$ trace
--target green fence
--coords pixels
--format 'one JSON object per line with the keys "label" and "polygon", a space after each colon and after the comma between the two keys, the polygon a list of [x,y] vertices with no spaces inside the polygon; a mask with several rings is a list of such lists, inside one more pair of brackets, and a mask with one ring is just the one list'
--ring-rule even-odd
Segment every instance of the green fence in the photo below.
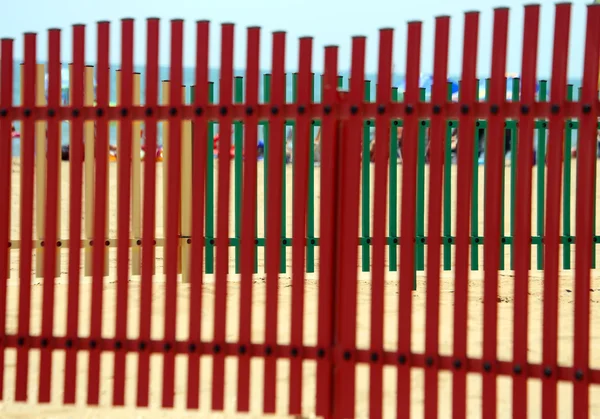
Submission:
{"label": "green fence", "polygon": [[[513,269],[513,243],[515,219],[516,169],[518,120],[506,120],[505,126],[510,135],[510,170],[503,178],[503,189],[510,180],[510,191],[503,193],[501,231],[506,233],[502,236],[500,270]],[[542,269],[544,248],[545,172],[547,120],[535,120],[537,147],[534,175],[537,179],[533,187],[535,211],[532,222],[535,232],[531,237],[532,253],[536,261],[532,269]],[[371,221],[371,193],[370,152],[371,129],[376,127],[374,120],[364,120],[363,133],[361,215],[358,243],[360,250],[362,272],[370,271]],[[402,170],[397,158],[396,140],[398,127],[402,126],[402,120],[393,120],[390,129],[390,147],[388,220],[388,269],[396,272],[398,263],[399,175]],[[563,226],[561,240],[563,253],[562,264],[563,269],[570,269],[572,264],[572,251],[575,238],[572,234],[571,201],[573,182],[571,151],[574,133],[578,128],[578,121],[569,119],[566,123],[564,163]],[[425,248],[427,241],[425,226],[426,166],[425,151],[428,120],[421,120],[418,138],[416,245],[416,271],[422,271],[425,267]],[[452,168],[450,139],[452,130],[458,126],[458,120],[447,120],[443,199],[443,229],[442,234],[443,270],[450,270],[452,266],[452,247],[454,243],[452,232],[452,216],[457,209],[452,203]],[[235,246],[235,272],[240,272],[240,245],[242,210],[243,122],[238,120],[234,124],[234,236],[229,238],[230,246]],[[206,243],[206,273],[214,273],[215,181],[213,172],[214,160],[211,140],[218,122],[210,122],[209,129],[205,227]],[[316,203],[315,188],[314,139],[321,121],[313,119],[312,123],[308,185],[308,206],[306,260],[306,272],[315,272],[315,257],[319,239],[315,233],[315,211],[320,210]],[[479,201],[481,182],[479,147],[475,146],[473,162],[474,171],[471,228],[471,270],[478,270],[484,239],[480,224],[484,211]],[[286,249],[292,242],[286,231],[286,223],[292,215],[286,211],[286,167],[284,163],[283,184],[281,255],[281,272],[286,273]],[[261,121],[264,144],[264,200],[263,204],[266,210],[268,184],[267,163],[269,159],[269,122]],[[242,77],[235,77],[234,101],[242,104],[244,85]],[[266,103],[270,98],[270,75],[266,73],[263,77],[263,99]],[[547,81],[539,81],[538,101],[547,101]],[[486,138],[487,122],[479,119],[476,123],[476,135],[481,134]],[[514,79],[512,85],[512,98],[519,98],[519,79]],[[296,102],[296,73],[292,77],[292,96],[287,101]],[[365,81],[365,101],[371,101],[371,81]],[[401,91],[393,87],[392,100],[402,101]],[[509,229],[505,229],[505,209],[508,200],[509,209]],[[256,243],[257,249],[264,246],[265,239],[257,234]],[[286,127],[295,135],[294,120],[286,121]],[[214,84],[210,83],[209,100],[214,103]],[[573,99],[574,88],[569,84],[567,100]],[[594,214],[594,243],[600,242],[600,237],[595,234],[596,218]],[[344,85],[344,79],[340,76],[337,83],[341,89]],[[258,250],[255,259],[255,270],[258,271]],[[421,88],[421,98],[425,101],[425,90]],[[450,84],[447,98],[452,99]],[[264,226],[268,215],[264,210]],[[595,248],[594,244],[593,268],[595,266]],[[193,100],[193,88],[189,99]],[[479,97],[482,102],[487,97]]]}

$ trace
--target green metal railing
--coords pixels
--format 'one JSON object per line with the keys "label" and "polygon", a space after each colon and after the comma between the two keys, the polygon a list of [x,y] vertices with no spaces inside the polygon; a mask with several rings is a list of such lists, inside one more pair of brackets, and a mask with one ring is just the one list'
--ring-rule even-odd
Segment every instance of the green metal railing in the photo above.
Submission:
{"label": "green metal railing", "polygon": [[[515,206],[517,167],[518,120],[507,120],[504,125],[511,137],[510,156],[510,190],[507,198],[506,189],[506,170],[503,179],[500,269],[513,269],[514,252],[513,243],[516,210]],[[533,222],[535,233],[531,238],[536,264],[534,269],[543,269],[545,194],[545,171],[547,128],[547,120],[535,120],[537,146],[535,167],[536,181],[531,192],[536,194],[536,210]],[[370,148],[371,130],[375,128],[375,120],[365,120],[363,126],[363,143],[361,183],[361,216],[358,241],[360,249],[362,272],[370,271],[371,229],[371,177]],[[388,205],[388,267],[390,271],[397,271],[399,239],[398,235],[399,185],[398,178],[401,173],[397,156],[396,141],[398,128],[402,126],[402,120],[392,120],[390,130],[389,196]],[[422,271],[425,267],[425,249],[427,238],[425,232],[426,148],[426,133],[429,126],[429,120],[422,120],[419,127],[418,140],[416,224],[416,271]],[[571,250],[576,238],[572,235],[571,204],[573,180],[571,166],[571,153],[574,131],[578,130],[579,124],[577,120],[567,120],[565,134],[563,206],[563,230],[561,241],[563,247],[562,268],[571,269]],[[458,120],[447,120],[443,193],[442,260],[444,270],[452,269],[452,247],[455,241],[452,232],[452,215],[455,210],[452,203],[452,160],[450,139],[452,130],[458,126]],[[235,247],[235,272],[240,272],[240,244],[242,212],[243,164],[243,121],[234,121],[234,128],[234,236],[229,239],[230,245]],[[487,121],[479,119],[476,123],[475,152],[473,158],[474,175],[472,187],[471,248],[471,270],[479,270],[480,245],[484,244],[483,232],[479,230],[479,222],[485,211],[480,212],[479,191],[480,184],[478,130],[483,131],[483,139],[487,138]],[[316,247],[320,244],[315,229],[315,215],[319,208],[316,204],[314,151],[315,131],[320,125],[320,120],[313,120],[309,147],[308,200],[306,259],[306,272],[315,272]],[[206,244],[206,273],[214,273],[214,254],[215,190],[212,139],[219,124],[215,121],[209,123],[208,157],[206,183],[206,222],[205,226]],[[281,256],[280,271],[285,274],[287,257],[286,251],[293,241],[287,235],[287,222],[292,213],[287,211],[286,182],[287,171],[284,163],[283,175]],[[267,224],[269,137],[269,121],[260,121],[264,143],[264,157],[263,176],[264,199],[263,224]],[[243,77],[236,77],[234,87],[234,103],[243,103],[244,95]],[[263,101],[268,102],[270,98],[270,75],[266,73],[263,77]],[[538,101],[547,101],[547,81],[539,81]],[[258,237],[258,226],[256,232],[255,271],[258,271],[258,248],[265,245],[265,237]],[[519,80],[514,78],[511,90],[513,100],[517,100],[520,91]],[[295,103],[297,81],[295,73],[292,77],[292,93],[288,100]],[[371,102],[371,81],[365,81],[364,99]],[[509,199],[509,227],[506,231],[504,212],[506,199]],[[292,129],[292,141],[295,141],[295,122],[289,119],[286,123],[286,130]],[[394,87],[391,93],[393,101],[402,101],[402,94]],[[209,101],[214,104],[214,83],[209,84]],[[573,100],[573,86],[568,85],[567,100]],[[343,89],[344,79],[339,76],[338,87]],[[509,263],[505,259],[505,251],[508,245]],[[425,90],[421,88],[421,99],[425,101]],[[600,242],[594,230],[594,243]],[[449,84],[448,100],[453,96]],[[193,88],[189,97],[193,101]],[[595,243],[593,264],[595,268]],[[313,87],[313,101],[316,92]]]}

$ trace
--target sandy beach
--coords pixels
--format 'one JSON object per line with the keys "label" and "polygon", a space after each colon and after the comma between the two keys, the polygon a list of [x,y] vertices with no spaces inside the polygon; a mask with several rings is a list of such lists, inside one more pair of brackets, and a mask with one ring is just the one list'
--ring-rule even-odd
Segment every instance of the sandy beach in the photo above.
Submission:
{"label": "sandy beach", "polygon": [[[161,409],[162,379],[162,356],[154,355],[151,362],[150,408],[135,409],[135,395],[137,387],[137,354],[127,356],[126,408],[112,408],[113,354],[102,355],[101,382],[101,406],[93,409],[85,405],[87,389],[87,352],[79,353],[77,381],[77,405],[67,406],[62,405],[62,390],[64,379],[64,353],[55,350],[52,384],[52,403],[45,405],[37,405],[39,351],[31,350],[29,377],[29,402],[14,403],[15,373],[15,350],[8,350],[4,378],[5,400],[0,403],[0,418],[183,418],[197,416],[198,412],[185,410],[187,379],[187,358],[179,355],[177,362],[174,409]],[[559,323],[558,356],[560,365],[572,365],[573,353],[575,284],[572,271],[561,271],[559,290]],[[512,357],[513,297],[513,272],[501,271],[498,295],[498,358],[509,361]],[[543,272],[533,270],[531,274],[529,293],[529,362],[541,362],[543,326]],[[480,357],[482,353],[483,325],[483,271],[471,272],[469,285],[468,352],[469,357]],[[228,359],[226,365],[226,410],[222,413],[210,413],[211,359],[203,356],[201,371],[201,410],[203,417],[235,417],[237,362],[235,358]],[[440,289],[440,354],[451,354],[453,339],[454,271],[443,271]],[[398,301],[398,273],[388,272],[385,286],[385,349],[393,351],[397,347]],[[370,274],[359,272],[357,347],[366,349],[369,345],[371,295]],[[424,352],[426,272],[418,272],[417,289],[413,294],[412,349],[416,352]],[[291,248],[287,248],[287,272],[280,278],[278,340],[282,345],[290,341],[291,296]],[[164,332],[164,287],[162,250],[157,249],[151,314],[152,328],[152,338],[160,339]],[[103,337],[114,336],[116,299],[116,248],[111,248],[109,255],[109,274],[104,281]],[[306,274],[304,339],[306,345],[315,345],[317,334],[318,259],[315,274]],[[590,367],[600,369],[600,274],[592,271]],[[66,311],[68,250],[61,251],[61,277],[56,280],[54,335],[63,336],[66,330]],[[265,275],[260,271],[255,277],[253,288],[252,339],[259,344],[264,338],[265,292]],[[12,250],[8,290],[7,331],[12,334],[17,330],[18,308],[18,250]],[[238,336],[240,288],[238,275],[231,273],[228,284],[227,341],[235,342]],[[203,290],[202,319],[202,340],[211,340],[214,315],[214,277],[206,274]],[[140,315],[140,276],[132,275],[129,287],[128,337],[137,338]],[[189,284],[179,282],[177,293],[177,339],[187,339],[189,311]],[[259,417],[262,409],[263,379],[262,360],[252,360],[251,403],[250,417]],[[19,160],[13,160],[11,204],[12,212],[11,240],[19,240],[20,171]],[[362,418],[368,417],[369,379],[368,366],[358,365],[357,371],[356,416]],[[41,330],[42,279],[36,276],[34,259],[32,277],[31,333],[36,336]],[[314,410],[315,390],[315,362],[304,362],[303,415],[309,417]],[[90,324],[91,278],[85,277],[81,279],[79,335],[88,336]],[[396,370],[392,367],[384,367],[384,417],[393,417],[396,409]],[[289,362],[278,361],[277,414],[282,417],[287,415]],[[61,163],[61,237],[67,237],[69,232],[68,193],[70,187],[68,163]],[[472,373],[468,379],[468,395],[469,417],[481,417],[481,377]],[[411,409],[414,417],[423,416],[423,372],[415,368],[412,373]],[[498,417],[510,418],[512,391],[510,377],[498,379]],[[451,372],[440,372],[439,417],[449,417],[451,410]],[[110,163],[110,200],[109,237],[116,237],[116,163]],[[541,417],[541,380],[529,380],[529,413],[531,417]],[[559,417],[571,417],[573,398],[570,384],[560,383],[559,388]],[[162,183],[163,175],[160,163],[157,175],[157,237],[162,237],[164,201]],[[259,161],[258,186],[258,236],[263,237],[264,217],[263,163]],[[286,227],[289,238],[292,224],[292,166],[286,166]],[[479,166],[479,233],[483,232],[484,168]],[[600,393],[595,385],[591,393],[591,417],[600,417]],[[320,189],[315,187],[316,209],[315,229],[318,236]],[[575,233],[575,194],[571,198],[571,232]],[[505,232],[509,234],[510,205],[507,198],[505,209]],[[452,193],[452,232],[456,210],[456,181]],[[232,175],[230,238],[234,231]],[[506,192],[508,198],[510,189],[510,167],[506,167]],[[230,252],[230,271],[235,271],[233,247]],[[320,181],[320,169],[315,167],[315,183]],[[510,247],[506,246],[505,257],[510,261]],[[570,252],[573,266],[575,251],[573,245]],[[428,197],[428,178],[426,169],[426,201]],[[452,166],[452,177],[456,180],[456,166]],[[259,253],[259,267],[263,260],[262,248]],[[573,170],[572,187],[575,192],[575,174]],[[537,262],[533,251],[532,266]],[[218,164],[215,160],[215,183]],[[484,248],[480,247],[480,262]],[[399,179],[402,168],[398,165]]]}

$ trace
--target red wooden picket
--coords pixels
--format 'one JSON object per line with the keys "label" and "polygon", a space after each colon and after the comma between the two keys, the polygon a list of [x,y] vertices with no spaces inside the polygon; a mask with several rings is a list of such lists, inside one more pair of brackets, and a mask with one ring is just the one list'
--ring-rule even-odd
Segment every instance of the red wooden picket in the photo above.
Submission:
{"label": "red wooden picket", "polygon": [[25,36],[23,96],[24,115],[22,135],[21,190],[21,202],[20,233],[21,245],[19,255],[19,277],[18,340],[15,392],[15,401],[27,401],[29,351],[26,345],[30,332],[31,281],[30,277],[32,265],[33,194],[34,174],[34,135],[35,123],[31,115],[31,110],[35,105],[36,79],[36,34],[28,32]]}
{"label": "red wooden picket", "polygon": [[[200,360],[198,349],[201,338],[201,325],[203,271],[202,267],[204,244],[203,236],[204,224],[204,193],[207,151],[206,147],[200,146],[194,146],[193,151],[195,166],[193,170],[192,209],[194,216],[192,220],[192,236],[196,238],[192,243],[191,276],[189,315],[189,345],[187,403],[187,408],[199,408]],[[196,108],[194,123],[194,144],[205,144],[207,140],[207,120],[202,111],[208,104],[208,68],[209,38],[209,21],[199,21],[196,28],[197,32],[197,46],[196,53],[197,59],[194,104]]]}
{"label": "red wooden picket", "polygon": [[[313,38],[299,39],[297,102],[286,103],[286,33],[272,33],[271,101],[259,101],[261,29],[248,27],[244,101],[233,105],[234,25],[221,25],[219,103],[209,103],[209,21],[196,22],[194,103],[187,105],[180,88],[183,84],[184,21],[170,21],[170,93],[165,105],[159,105],[159,19],[148,19],[144,105],[134,107],[134,20],[121,20],[120,105],[110,106],[110,23],[97,23],[96,105],[85,107],[85,41],[89,36],[84,25],[73,25],[72,64],[69,105],[61,105],[61,30],[49,29],[47,106],[37,106],[37,34],[25,33],[21,104],[14,107],[13,40],[0,40],[0,241],[0,399],[23,402],[30,398],[30,352],[40,351],[36,403],[52,402],[54,376],[64,374],[63,404],[77,404],[77,355],[88,351],[87,405],[100,405],[101,353],[114,356],[111,406],[127,404],[127,354],[137,354],[136,406],[151,406],[151,389],[160,388],[162,409],[177,406],[178,382],[182,382],[186,409],[200,409],[201,355],[212,358],[211,410],[228,411],[230,393],[235,393],[236,411],[253,413],[251,359],[264,359],[262,413],[282,413],[278,360],[289,361],[289,404],[282,409],[289,415],[305,415],[307,397],[315,397],[314,414],[327,418],[347,418],[367,414],[357,406],[357,364],[369,365],[368,416],[384,417],[384,365],[397,368],[396,417],[410,417],[414,410],[412,370],[424,369],[424,412],[427,419],[450,414],[441,410],[439,371],[452,372],[452,416],[465,417],[473,402],[467,403],[467,372],[482,377],[481,406],[484,417],[496,417],[499,405],[496,382],[501,375],[512,379],[512,416],[525,418],[532,408],[528,387],[531,379],[541,380],[541,416],[558,417],[558,381],[573,384],[573,417],[590,417],[590,385],[600,383],[600,370],[590,368],[592,330],[590,293],[594,234],[597,123],[599,115],[600,5],[588,5],[582,94],[577,101],[566,101],[571,4],[556,5],[550,103],[535,102],[540,5],[525,6],[520,96],[505,101],[509,11],[505,8],[494,9],[489,102],[477,101],[478,12],[467,12],[464,23],[461,94],[458,102],[447,100],[450,17],[436,17],[431,102],[420,101],[422,22],[408,23],[405,94],[402,102],[392,102],[393,28],[380,30],[375,103],[364,103],[366,37],[352,38],[349,91],[338,89],[338,47],[326,46],[321,102],[312,103]],[[573,365],[558,365],[560,215],[565,119],[579,120],[577,172]],[[544,254],[542,363],[530,363],[528,338],[531,241],[532,173],[534,121],[549,118]],[[512,360],[498,360],[498,308],[505,127],[506,119],[518,120],[514,249],[515,259]],[[470,231],[475,125],[476,119],[488,120],[486,157],[482,358],[468,358],[469,249],[482,244]],[[458,120],[459,144],[457,172],[453,331],[452,355],[440,355],[441,249],[441,223],[448,120]],[[386,231],[391,121],[403,121],[397,349],[385,351]],[[375,120],[375,144],[371,292],[368,349],[357,349],[359,303],[357,246],[364,120]],[[316,346],[305,344],[306,255],[310,141],[315,119],[321,124],[320,216]],[[205,220],[210,123],[218,122],[218,185],[213,340],[203,341]],[[264,122],[269,128],[265,280],[264,342],[253,341],[253,303],[257,241],[258,127]],[[229,254],[231,160],[229,140],[235,120],[244,123],[240,256],[239,311],[228,314]],[[285,121],[295,123],[290,297],[281,287],[283,167]],[[424,354],[412,352],[413,289],[416,240],[427,245]],[[427,240],[416,236],[418,136],[424,121],[430,120],[428,222]],[[117,121],[120,140],[117,184],[116,238],[107,237],[109,121]],[[70,122],[68,237],[62,237],[55,221],[59,215],[61,121]],[[168,124],[168,157],[163,174],[167,193],[165,239],[156,236],[158,121]],[[164,339],[151,339],[155,247],[164,245]],[[145,147],[142,214],[131,214],[134,125],[144,123]],[[105,261],[109,247],[116,247],[115,337],[103,336]],[[18,122],[21,135],[19,237],[11,237],[12,125]],[[93,247],[89,337],[79,331],[80,308],[82,247]],[[93,240],[82,240],[83,166],[94,165]],[[41,334],[31,334],[38,299],[31,281],[33,250],[44,246],[43,281],[41,291]],[[66,309],[55,316],[57,251],[68,247]],[[142,262],[139,301],[131,308],[129,254],[131,246],[141,246]],[[179,227],[183,182],[191,181],[191,237]],[[35,167],[36,124],[47,123],[47,169]],[[182,177],[182,153],[188,127],[193,126],[192,179]],[[189,285],[178,283],[181,244],[190,245]],[[178,297],[189,298],[187,337],[178,336]],[[84,123],[95,124],[94,159],[84,162]],[[5,394],[5,349],[16,352],[15,379]],[[226,389],[225,357],[237,357],[237,385]],[[33,211],[39,205],[46,206],[44,231],[33,236]],[[315,394],[305,394],[307,360],[316,362]],[[139,313],[139,336],[129,339],[128,318],[130,308]],[[161,381],[151,382],[150,355],[162,357]],[[45,202],[34,202],[35,176],[45,176]],[[227,319],[239,321],[239,341],[227,341]],[[131,216],[142,216],[143,237],[132,240]],[[278,322],[290,322],[290,344],[279,343]],[[176,364],[176,354],[187,360],[187,376],[182,381]],[[14,282],[16,311],[9,313],[7,295]],[[54,332],[56,319],[65,320],[66,333],[60,337]],[[18,278],[10,278],[11,247],[18,267]],[[53,355],[65,350],[64,373]],[[280,315],[283,303],[292,307],[288,319]]]}
{"label": "red wooden picket", "polygon": [[338,241],[336,235],[339,231],[337,227],[338,220],[336,212],[337,198],[337,181],[338,163],[337,159],[339,143],[338,139],[339,131],[338,123],[331,110],[337,103],[338,47],[334,46],[325,47],[323,89],[322,128],[322,151],[321,202],[320,213],[322,222],[321,233],[321,241],[319,251],[320,268],[319,277],[318,316],[316,402],[316,414],[325,417],[331,416],[332,408],[333,355],[329,350],[333,343],[334,302],[336,266],[335,259]]}
{"label": "red wooden picket", "polygon": [[[292,276],[291,348],[290,376],[290,398],[289,415],[298,415],[302,414],[302,361],[299,349],[303,346],[304,314],[305,247],[308,189],[308,175],[310,131],[311,127],[310,117],[306,115],[306,108],[311,100],[312,74],[312,38],[305,37],[300,39],[299,52],[298,99],[299,103],[294,154],[295,170],[293,181],[294,199],[293,203]],[[302,105],[304,110],[300,111]]]}
{"label": "red wooden picket", "polygon": [[412,297],[415,251],[414,239],[415,235],[416,195],[416,178],[418,139],[418,117],[416,113],[419,96],[419,84],[421,49],[421,21],[408,23],[405,107],[402,179],[402,202],[400,222],[401,232],[400,260],[399,299],[398,324],[398,389],[397,416],[403,418],[410,418],[411,376],[411,369]]}
{"label": "red wooden picket", "polygon": [[583,104],[581,120],[579,154],[581,160],[578,164],[577,181],[577,221],[576,228],[577,246],[575,274],[574,345],[573,351],[575,368],[573,390],[573,417],[589,417],[589,372],[588,368],[590,360],[590,279],[593,233],[592,227],[594,208],[594,185],[597,171],[596,167],[597,131],[598,112],[597,101],[598,97],[597,88],[600,41],[600,7],[590,8],[587,19],[584,72],[581,100]]}
{"label": "red wooden picket", "polygon": [[102,331],[103,291],[105,249],[103,245],[108,246],[110,242],[106,236],[106,215],[107,207],[106,203],[108,176],[108,122],[105,116],[109,105],[109,46],[110,24],[106,22],[98,22],[98,49],[97,84],[97,108],[95,112],[96,135],[95,142],[95,156],[96,160],[94,201],[95,205],[94,222],[93,270],[91,300],[91,321],[89,347],[89,354],[88,391],[87,400],[88,404],[97,405],[99,401],[100,357],[100,352],[99,348]]}
{"label": "red wooden picket", "polygon": [[[124,19],[121,24],[122,39],[121,56],[121,94],[119,105],[123,107],[120,125],[120,138],[118,176],[118,182],[117,259],[117,293],[115,325],[115,350],[113,396],[113,405],[124,405],[126,360],[125,353],[122,349],[123,341],[127,339],[127,320],[128,298],[129,264],[130,210],[131,203],[130,198],[131,187],[132,121],[128,114],[127,109],[132,106],[133,94],[133,63],[134,23],[132,19]],[[77,153],[75,147],[72,152]],[[79,152],[78,157],[83,153]]]}
{"label": "red wooden picket", "polygon": [[[71,185],[70,189],[69,256],[69,322],[69,335],[74,337],[78,336],[77,327],[78,317],[80,266],[81,254],[80,250],[82,199],[82,169],[83,143],[83,122],[81,118],[75,118],[71,126],[74,139],[71,143],[70,178]],[[73,90],[71,99],[73,108],[81,108],[84,103],[84,82],[85,46],[84,42],[85,28],[82,24],[73,27]],[[57,74],[55,76],[53,94],[52,100],[57,107],[60,102],[60,62],[56,62],[54,70]],[[56,170],[57,155],[59,146],[58,140],[54,140],[53,161],[48,163],[48,171],[52,167]],[[69,358],[69,375],[75,375],[77,360],[76,353],[72,353]],[[54,265],[48,260],[48,276],[54,276]],[[48,311],[44,315],[44,320],[52,311],[54,307],[50,303]],[[69,398],[74,400],[74,392],[76,387],[73,387],[73,394],[69,391]],[[52,325],[50,319],[48,331],[51,335]],[[54,254],[50,253],[46,259],[54,259]],[[47,214],[47,220],[55,220],[51,216]],[[48,221],[47,226],[56,224]],[[58,126],[56,129],[55,135],[58,135]],[[55,240],[47,241],[51,245]],[[49,402],[49,392],[46,396]],[[54,196],[58,196],[55,191]]]}
{"label": "red wooden picket", "polygon": [[[44,274],[42,336],[49,342],[53,334],[54,302],[54,285],[56,266],[57,223],[52,222],[45,225]],[[57,220],[58,166],[60,145],[59,140],[59,120],[54,116],[48,122],[48,150],[46,194],[46,218],[52,220]],[[49,34],[48,93],[48,108],[54,110],[60,106],[60,46],[61,34],[59,30],[51,30]],[[85,28],[82,24],[73,28],[74,41],[73,50],[73,96],[74,106],[83,106],[83,71],[84,64]],[[79,291],[79,261],[73,261],[74,271],[69,270],[70,277],[69,286],[67,322],[67,335],[75,339],[77,335],[79,309],[78,305]],[[52,346],[41,350],[39,393],[39,402],[50,402],[52,368]],[[74,403],[76,383],[76,351],[71,349],[66,351],[64,403]],[[72,123],[73,132],[81,137],[84,121],[78,120]],[[77,190],[71,189],[74,196],[70,201],[72,206],[81,205],[81,195],[77,196]],[[76,224],[71,232],[78,229]],[[74,234],[69,238],[72,242]]]}
{"label": "red wooden picket", "polygon": [[490,111],[486,157],[486,198],[484,226],[484,298],[483,367],[486,373],[482,379],[482,406],[490,418],[496,418],[497,375],[488,373],[496,370],[497,348],[497,314],[498,276],[500,249],[500,229],[502,181],[504,174],[504,110],[506,82],[505,78],[508,29],[508,9],[500,8],[494,10],[493,40],[492,47],[493,51],[491,69],[490,96]]}
{"label": "red wooden picket", "polygon": [[283,151],[284,117],[282,111],[285,100],[285,42],[286,38],[284,32],[274,32],[273,37],[273,48],[270,109],[269,116],[270,142],[269,159],[267,163],[267,169],[269,174],[268,203],[265,209],[268,215],[268,221],[266,227],[266,287],[265,336],[264,391],[263,400],[265,413],[274,413],[276,408],[276,358],[274,357],[277,344],[279,266],[281,246],[281,219]]}
{"label": "red wooden picket", "polygon": [[171,20],[171,53],[170,80],[171,84],[169,102],[169,157],[167,163],[168,201],[166,210],[167,214],[165,258],[166,268],[164,334],[164,343],[162,403],[162,407],[174,407],[175,358],[175,353],[173,349],[176,340],[177,288],[177,275],[179,236],[179,223],[181,184],[181,117],[182,94],[179,87],[182,86],[183,70],[183,20]]}
{"label": "red wooden picket", "polygon": [[[454,322],[452,398],[453,417],[465,417],[467,412],[466,401],[467,343],[468,293],[469,273],[469,247],[471,243],[470,228],[470,211],[463,210],[471,207],[472,189],[468,187],[457,188],[455,269],[454,280],[455,291],[454,306]],[[476,11],[465,14],[464,38],[463,36],[464,47],[462,65],[462,76],[460,104],[459,136],[462,140],[458,152],[457,184],[464,185],[471,185],[473,177],[472,159],[474,151],[474,131],[475,119],[474,114],[477,90],[477,81],[476,76],[479,15]]]}
{"label": "red wooden picket", "polygon": [[555,371],[557,366],[558,314],[558,293],[560,218],[560,208],[562,188],[562,175],[561,171],[564,151],[564,137],[565,121],[564,104],[566,93],[571,4],[563,3],[556,6],[554,46],[551,85],[550,92],[551,114],[549,120],[548,151],[547,159],[548,173],[547,183],[552,186],[547,189],[547,198],[545,235],[544,270],[543,341],[542,356],[544,377],[542,381],[542,414],[544,418],[557,418],[557,379]]}
{"label": "red wooden picket", "polygon": [[259,103],[259,79],[260,27],[248,28],[247,53],[246,94],[245,99],[247,110],[244,122],[246,127],[251,127],[245,130],[244,152],[246,159],[244,167],[244,178],[243,201],[244,207],[242,229],[242,271],[239,322],[239,339],[240,347],[239,354],[237,395],[238,401],[238,411],[249,412],[250,390],[250,358],[248,354],[251,342],[252,310],[252,290],[255,249],[254,243],[255,239],[257,191],[257,151],[256,147],[258,119],[256,109]]}
{"label": "red wooden picket", "polygon": [[[513,369],[513,404],[512,409],[513,417],[524,417],[527,413],[527,397],[528,393],[527,377],[525,373],[528,362],[528,308],[529,268],[531,257],[530,237],[531,225],[532,190],[532,178],[533,142],[527,141],[518,141],[517,181],[520,188],[517,189],[515,207],[522,209],[517,212],[515,224],[515,238],[514,249],[515,255],[514,318],[520,320],[514,322],[513,333],[514,342],[513,351],[513,358],[515,365]],[[521,114],[519,118],[518,138],[531,138],[534,131],[534,121],[531,111],[532,106],[535,101],[535,92],[539,23],[539,5],[526,6],[525,14],[522,67],[521,108]]]}
{"label": "red wooden picket", "polygon": [[[0,247],[1,251],[0,258],[0,288],[0,329],[2,336],[6,335],[7,287],[7,274],[10,262],[9,253],[10,249],[11,213],[11,188],[12,152],[11,121],[5,118],[7,109],[13,106],[13,39],[2,39],[0,45],[0,84],[0,101],[3,117],[0,121],[0,194],[5,198],[0,201]],[[0,398],[4,398],[5,344],[1,344],[0,349]]]}
{"label": "red wooden picket", "polygon": [[438,418],[438,360],[434,358],[439,352],[439,304],[440,282],[441,222],[443,194],[442,193],[446,130],[445,118],[441,113],[442,104],[446,101],[447,91],[448,43],[450,21],[449,17],[440,17],[436,19],[434,76],[432,91],[432,103],[439,108],[434,110],[431,121],[430,160],[430,172],[428,233],[429,241],[427,251],[427,290],[426,313],[426,361],[428,368],[425,373],[425,418]]}
{"label": "red wooden picket", "polygon": [[[138,350],[138,376],[136,405],[142,407],[148,406],[149,400],[149,383],[150,355],[148,346],[151,335],[152,301],[152,285],[155,250],[156,190],[156,159],[146,159],[144,165],[144,197],[143,220],[142,257],[142,272],[140,298],[140,318]],[[157,121],[155,108],[158,103],[158,97],[159,23],[159,19],[147,19],[147,51],[145,103],[146,107],[144,125],[146,148],[151,152],[156,149],[157,141]]]}
{"label": "red wooden picket", "polygon": [[[230,164],[219,164],[218,169],[217,235],[216,242],[217,243],[214,316],[214,337],[215,345],[214,350],[212,380],[213,391],[212,396],[212,409],[217,410],[222,410],[224,405],[224,355],[221,347],[225,342],[228,259],[229,245],[228,241],[229,223]],[[232,100],[234,27],[231,23],[222,25],[221,32],[221,60],[220,99],[219,135],[221,139],[218,146],[220,162],[229,162],[229,149],[230,145],[226,139],[231,138],[231,125],[232,119],[229,110]]]}
{"label": "red wooden picket", "polygon": [[[384,291],[386,238],[385,229],[387,200],[386,196],[388,180],[389,140],[389,129],[390,125],[389,108],[391,101],[391,86],[393,35],[393,29],[381,29],[379,36],[379,77],[377,87],[377,102],[381,109],[376,118],[375,126],[384,128],[376,130],[376,151],[375,172],[373,231],[373,249],[371,308],[371,338],[372,364],[370,368],[370,389],[369,416],[373,418],[382,418],[383,370],[380,359],[383,352],[384,316]],[[359,112],[357,107],[354,113]]]}

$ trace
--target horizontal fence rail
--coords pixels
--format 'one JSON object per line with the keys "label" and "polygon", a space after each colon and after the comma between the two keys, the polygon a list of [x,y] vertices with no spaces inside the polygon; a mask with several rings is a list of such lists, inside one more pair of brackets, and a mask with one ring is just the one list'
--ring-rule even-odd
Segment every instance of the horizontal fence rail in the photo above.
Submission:
{"label": "horizontal fence rail", "polygon": [[[540,6],[525,6],[522,70],[507,92],[506,63],[509,10],[494,9],[491,78],[476,79],[479,13],[465,14],[462,72],[457,90],[448,79],[450,17],[435,19],[433,83],[429,92],[420,85],[422,23],[408,23],[405,88],[392,87],[393,28],[380,30],[377,81],[365,80],[365,37],[353,37],[349,78],[340,77],[337,46],[325,47],[324,74],[313,73],[313,39],[299,39],[298,73],[286,74],[286,33],[272,33],[272,67],[267,75],[259,69],[261,28],[247,29],[247,61],[243,78],[233,68],[234,24],[222,24],[218,84],[209,72],[209,21],[198,21],[193,81],[185,81],[183,62],[184,21],[170,21],[170,68],[165,80],[159,68],[159,19],[147,19],[146,67],[134,67],[134,20],[121,21],[121,62],[116,72],[110,64],[110,22],[97,23],[97,63],[85,65],[86,26],[74,25],[68,86],[65,90],[60,29],[49,29],[47,63],[37,63],[37,33],[24,34],[24,63],[15,65],[12,38],[0,43],[0,197],[0,303],[0,398],[9,401],[76,404],[81,386],[88,405],[159,407],[334,417],[441,416],[466,417],[475,408],[486,416],[587,417],[598,413],[589,398],[599,395],[600,359],[594,347],[600,316],[595,307],[596,218],[599,115],[600,6],[587,6],[584,73],[580,87],[566,81],[572,5],[557,4],[551,79],[536,81]],[[472,375],[478,378],[477,396],[471,397]],[[109,384],[104,376],[107,365],[113,369]],[[61,388],[52,380],[60,374],[64,381]],[[541,397],[532,397],[532,381]],[[563,407],[567,392],[573,403]]]}

